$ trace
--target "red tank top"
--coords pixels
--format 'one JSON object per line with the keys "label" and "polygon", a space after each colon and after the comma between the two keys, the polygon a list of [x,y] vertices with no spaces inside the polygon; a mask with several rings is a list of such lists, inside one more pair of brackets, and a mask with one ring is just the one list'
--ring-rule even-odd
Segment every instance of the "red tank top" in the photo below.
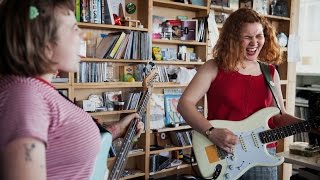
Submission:
{"label": "red tank top", "polygon": [[[269,88],[265,82],[263,74],[257,75],[259,76],[245,75],[241,74],[236,71],[227,71],[219,69],[218,73],[215,79],[212,83],[207,93],[208,105],[208,120],[219,119],[225,120],[238,121],[242,120],[246,118],[255,112],[263,108],[271,106],[273,99],[271,92]],[[275,71],[275,67],[273,65],[269,65],[270,72],[273,77]],[[274,126],[272,121],[269,121],[269,125],[272,129]]]}

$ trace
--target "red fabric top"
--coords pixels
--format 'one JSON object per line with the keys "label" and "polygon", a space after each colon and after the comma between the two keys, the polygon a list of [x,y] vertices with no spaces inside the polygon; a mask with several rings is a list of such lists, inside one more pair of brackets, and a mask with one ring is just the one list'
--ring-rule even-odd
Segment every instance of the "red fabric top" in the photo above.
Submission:
{"label": "red fabric top", "polygon": [[[263,74],[257,76],[247,75],[243,75],[236,71],[231,71],[227,72],[224,70],[220,69],[215,79],[212,83],[207,93],[208,105],[208,120],[220,119],[223,120],[240,121],[246,118],[255,112],[263,108],[271,106],[273,99],[272,93],[269,88],[265,82]],[[269,65],[269,69],[272,76],[273,77],[275,71],[275,67],[273,65]],[[268,123],[270,128],[274,128],[275,127],[271,119]]]}

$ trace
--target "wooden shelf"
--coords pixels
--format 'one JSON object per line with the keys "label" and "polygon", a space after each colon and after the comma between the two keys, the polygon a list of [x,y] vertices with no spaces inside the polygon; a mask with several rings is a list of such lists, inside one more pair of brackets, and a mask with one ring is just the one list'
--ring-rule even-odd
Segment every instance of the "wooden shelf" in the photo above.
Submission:
{"label": "wooden shelf", "polygon": [[297,103],[296,101],[295,106],[302,107],[304,107],[308,108],[309,107],[308,104],[302,103]]}
{"label": "wooden shelf", "polygon": [[88,23],[78,22],[78,26],[81,28],[96,29],[103,30],[107,30],[109,29],[118,31],[116,30],[128,30],[143,31],[147,32],[149,30],[146,28],[138,28],[126,26],[122,26],[106,24],[102,24]]}
{"label": "wooden shelf", "polygon": [[160,88],[175,87],[185,87],[189,84],[181,84],[173,82],[157,82],[153,84],[154,88]]}
{"label": "wooden shelf", "polygon": [[320,73],[315,73],[301,72],[297,72],[297,75],[300,76],[320,76]]}
{"label": "wooden shelf", "polygon": [[181,150],[185,149],[192,148],[191,144],[190,146],[185,146],[179,147],[175,146],[166,148],[160,150],[150,151],[150,154],[159,154],[159,153],[172,151]]}
{"label": "wooden shelf", "polygon": [[[88,62],[105,62],[122,63],[141,63],[141,64],[150,62],[150,60],[140,60],[122,59],[110,59],[92,58],[81,58],[81,61]],[[158,61],[154,60],[151,62],[154,62],[156,64],[164,64],[181,65],[200,65],[204,64],[204,62],[200,62],[192,61],[188,62],[180,60],[164,60]]]}
{"label": "wooden shelf", "polygon": [[210,8],[211,9],[215,10],[216,11],[228,13],[231,13],[235,11],[237,9],[231,9],[233,8],[219,6],[215,5],[211,5]]}
{"label": "wooden shelf", "polygon": [[[130,154],[129,152],[128,157],[133,157],[145,155],[145,152],[135,152],[137,153],[135,153]],[[108,159],[108,163],[110,161],[111,162],[116,160],[116,157],[111,157],[109,158]]]}
{"label": "wooden shelf", "polygon": [[140,60],[124,59],[112,59],[96,58],[81,58],[81,61],[88,62],[106,62],[121,63],[146,63],[150,60]]}
{"label": "wooden shelf", "polygon": [[265,17],[269,19],[281,20],[288,21],[289,23],[290,19],[289,17],[285,17],[270,15],[262,15]]}
{"label": "wooden shelf", "polygon": [[306,90],[320,92],[320,88],[310,87],[296,87],[296,90]]}
{"label": "wooden shelf", "polygon": [[145,172],[144,174],[141,170],[141,172],[136,173],[132,175],[126,176],[119,179],[121,180],[130,179],[140,177],[145,176]]}
{"label": "wooden shelf", "polygon": [[73,83],[73,87],[76,89],[92,89],[113,88],[137,88],[142,87],[142,82],[102,82],[100,83]]}
{"label": "wooden shelf", "polygon": [[186,130],[191,128],[191,126],[187,125],[184,125],[176,127],[169,128],[171,127],[159,129],[153,130],[153,132],[162,132],[175,131],[182,130]]}
{"label": "wooden shelf", "polygon": [[[184,163],[182,164],[181,165],[170,168],[167,168],[160,171],[155,172],[151,172],[150,175],[154,175],[159,174],[166,172],[168,172],[184,168],[191,167],[191,165],[189,164]],[[196,166],[198,164],[196,163],[192,163],[192,166]]]}
{"label": "wooden shelf", "polygon": [[153,61],[154,63],[159,65],[164,64],[180,65],[202,65],[206,62],[200,62],[192,61],[188,62],[180,60],[163,60],[159,61]]}
{"label": "wooden shelf", "polygon": [[158,39],[153,39],[152,42],[154,44],[171,44],[186,45],[192,45],[201,46],[205,46],[208,44],[205,42],[189,41],[176,40],[172,40]]}
{"label": "wooden shelf", "polygon": [[95,112],[90,112],[89,114],[92,116],[100,116],[107,115],[120,114],[133,113],[137,111],[135,110],[124,110],[120,111],[111,111]]}
{"label": "wooden shelf", "polygon": [[286,80],[280,80],[280,84],[283,85],[289,84],[288,83],[288,81]]}
{"label": "wooden shelf", "polygon": [[53,86],[57,89],[67,89],[72,85],[69,83],[52,83]]}
{"label": "wooden shelf", "polygon": [[[224,7],[215,5],[211,5],[210,8],[211,9],[221,12],[227,13],[231,13],[237,10],[238,9],[232,9],[228,7]],[[279,20],[290,21],[290,18],[288,17],[277,16],[271,15],[260,15],[263,16],[269,19]]]}
{"label": "wooden shelf", "polygon": [[197,12],[198,11],[202,11],[207,10],[207,7],[205,6],[194,5],[190,4],[186,4],[177,2],[169,1],[157,0],[153,0],[153,5],[156,6],[169,8],[180,9],[180,10],[193,11]]}

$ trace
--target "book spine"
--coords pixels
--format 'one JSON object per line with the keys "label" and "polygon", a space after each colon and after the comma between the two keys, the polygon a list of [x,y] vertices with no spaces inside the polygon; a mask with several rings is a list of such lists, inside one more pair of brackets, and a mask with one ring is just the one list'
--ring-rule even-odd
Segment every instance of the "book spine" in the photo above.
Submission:
{"label": "book spine", "polygon": [[105,10],[105,0],[101,0],[101,18],[100,16],[101,20],[101,24],[105,24],[105,19],[104,18],[105,14],[104,16]]}
{"label": "book spine", "polygon": [[89,3],[88,1],[90,0],[81,0],[81,14],[80,21],[83,22],[90,22],[90,10]]}
{"label": "book spine", "polygon": [[126,34],[123,32],[122,33],[119,38],[112,50],[107,58],[113,59],[115,54],[117,51],[122,42],[123,41]]}
{"label": "book spine", "polygon": [[78,22],[80,22],[80,19],[81,14],[80,10],[81,12],[80,7],[81,5],[80,0],[76,0],[75,9],[75,14],[77,23]]}
{"label": "book spine", "polygon": [[99,0],[90,0],[90,22],[93,23],[98,23],[97,8],[97,1]]}

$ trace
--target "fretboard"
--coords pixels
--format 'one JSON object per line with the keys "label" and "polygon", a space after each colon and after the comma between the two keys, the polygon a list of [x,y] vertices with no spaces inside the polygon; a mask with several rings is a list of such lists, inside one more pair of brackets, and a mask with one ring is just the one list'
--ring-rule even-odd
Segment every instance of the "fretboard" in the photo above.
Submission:
{"label": "fretboard", "polygon": [[[123,143],[118,154],[117,154],[115,163],[114,164],[111,172],[109,175],[108,179],[111,180],[117,180],[121,178],[121,176],[126,164],[128,154],[132,147],[133,143],[133,138],[135,137],[136,133],[136,126],[138,122],[138,119],[134,119],[130,124],[123,141]],[[137,109],[137,113],[142,117],[148,102],[150,95],[151,94],[149,88],[144,94],[141,100]]]}
{"label": "fretboard", "polygon": [[303,132],[308,132],[315,128],[318,128],[319,126],[319,121],[317,121],[313,119],[314,120],[310,120],[282,127],[265,131],[259,133],[259,136],[262,142],[263,143],[267,143],[275,141],[293,135]]}

